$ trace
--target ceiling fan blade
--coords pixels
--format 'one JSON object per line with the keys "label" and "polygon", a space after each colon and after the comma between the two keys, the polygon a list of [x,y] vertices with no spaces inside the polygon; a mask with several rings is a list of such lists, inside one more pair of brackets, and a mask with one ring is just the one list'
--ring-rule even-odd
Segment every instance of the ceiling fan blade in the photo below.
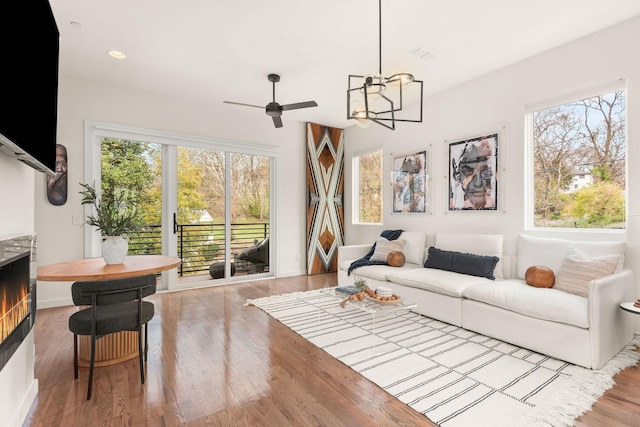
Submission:
{"label": "ceiling fan blade", "polygon": [[298,109],[312,107],[316,107],[318,104],[314,101],[306,101],[308,102],[303,102],[291,104],[283,105],[281,107],[283,111]]}
{"label": "ceiling fan blade", "polygon": [[223,101],[223,103],[231,104],[236,105],[251,107],[264,109],[265,107],[266,106],[261,106],[249,104],[236,102],[228,101]]}
{"label": "ceiling fan blade", "polygon": [[283,125],[282,120],[280,116],[273,116],[272,118],[275,126],[276,128],[280,128],[284,126]]}

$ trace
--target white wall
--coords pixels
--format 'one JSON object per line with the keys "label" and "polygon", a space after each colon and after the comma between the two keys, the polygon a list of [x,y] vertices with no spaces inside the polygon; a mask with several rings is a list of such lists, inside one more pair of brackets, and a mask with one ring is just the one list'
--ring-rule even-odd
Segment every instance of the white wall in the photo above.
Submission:
{"label": "white wall", "polygon": [[[524,109],[525,105],[621,78],[627,78],[627,94],[629,165],[640,156],[637,140],[640,133],[640,109],[636,89],[640,84],[640,59],[628,48],[630,41],[640,38],[640,17],[631,20],[426,99],[423,124],[399,123],[395,132],[374,125],[366,129],[351,127],[345,131],[345,243],[369,243],[385,228],[423,229],[432,234],[437,230],[474,231],[505,234],[505,253],[514,254],[517,234],[524,230],[524,181],[522,171],[524,159]],[[241,111],[225,106],[197,104],[134,90],[112,87],[62,76],[60,86],[58,139],[68,149],[69,167],[69,197],[66,204],[59,207],[50,205],[46,199],[44,176],[35,181],[35,229],[38,234],[40,265],[83,257],[83,229],[70,223],[73,215],[83,215],[79,194],[79,184],[83,179],[83,120],[91,120],[194,135],[278,146],[281,152],[277,191],[278,261],[277,270],[281,276],[304,273],[305,233],[305,163],[304,123],[288,122],[278,131],[260,111]],[[351,153],[381,144],[385,153],[385,178],[389,177],[391,153],[399,155],[430,147],[432,174],[432,214],[418,216],[390,215],[390,184],[385,186],[385,208],[384,226],[364,226],[351,224]],[[447,142],[492,131],[501,131],[500,149],[500,210],[496,212],[446,212]],[[627,264],[639,273],[640,207],[638,170],[630,167],[628,179],[629,217],[627,232],[616,234],[582,233],[578,238],[626,239],[629,246]],[[38,298],[41,307],[69,304],[69,283],[47,283],[40,284]],[[428,74],[416,76],[428,80]],[[295,260],[295,254],[301,254],[300,261]]]}
{"label": "white wall", "polygon": [[[630,47],[631,41],[640,39],[640,17],[534,57],[447,91],[424,99],[424,123],[398,123],[394,132],[374,124],[365,129],[350,127],[345,132],[345,152],[346,200],[351,200],[351,158],[353,153],[375,145],[383,145],[385,155],[385,204],[384,226],[354,225],[351,220],[351,203],[346,203],[345,240],[347,244],[370,243],[384,228],[422,229],[432,234],[437,231],[501,233],[505,235],[505,253],[514,255],[517,235],[524,230],[524,177],[522,171],[525,157],[524,144],[524,111],[526,105],[623,78],[627,79],[628,177],[628,206],[629,218],[627,232],[600,233],[594,232],[564,232],[557,236],[584,239],[628,240],[626,263],[640,277],[639,241],[640,234],[640,171],[636,166],[635,158],[640,162],[640,58]],[[499,161],[504,169],[499,171],[499,212],[447,212],[448,141],[455,142],[458,138],[477,136],[494,131],[502,131],[499,147]],[[390,215],[391,190],[388,178],[391,170],[391,153],[399,155],[430,148],[432,157],[432,215]],[[416,76],[428,80],[428,74]]]}
{"label": "white wall", "polygon": [[[43,175],[4,154],[0,154],[0,192],[3,202],[0,208],[0,238],[20,234],[31,234],[34,230],[34,200],[33,195],[34,175]],[[15,427],[21,426],[37,393],[37,382],[34,378],[34,334],[32,330],[0,372],[0,426]]]}
{"label": "white wall", "polygon": [[[52,206],[47,200],[44,176],[35,181],[36,225],[38,235],[39,265],[82,258],[84,254],[84,231],[82,226],[72,224],[72,215],[84,216],[84,210],[80,202],[80,182],[84,181],[83,121],[87,120],[203,137],[245,142],[279,147],[277,171],[277,215],[274,235],[278,236],[276,250],[277,258],[276,273],[280,276],[306,274],[305,257],[305,174],[306,166],[305,123],[285,119],[285,126],[276,130],[271,120],[260,110],[234,108],[226,105],[213,105],[196,104],[178,99],[172,99],[149,93],[98,84],[93,82],[62,76],[59,85],[58,142],[66,146],[68,158],[68,200],[63,206]],[[70,293],[70,282],[39,282],[38,305],[42,308],[71,304]],[[295,261],[298,253],[301,260]]]}

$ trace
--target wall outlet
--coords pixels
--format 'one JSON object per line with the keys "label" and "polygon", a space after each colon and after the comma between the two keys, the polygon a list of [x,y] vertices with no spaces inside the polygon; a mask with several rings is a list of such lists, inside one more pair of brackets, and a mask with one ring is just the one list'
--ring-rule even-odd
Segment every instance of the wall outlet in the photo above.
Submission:
{"label": "wall outlet", "polygon": [[296,254],[296,261],[300,261],[300,254]]}
{"label": "wall outlet", "polygon": [[73,215],[72,218],[72,224],[75,225],[81,225],[83,224],[82,217],[83,216],[77,215]]}

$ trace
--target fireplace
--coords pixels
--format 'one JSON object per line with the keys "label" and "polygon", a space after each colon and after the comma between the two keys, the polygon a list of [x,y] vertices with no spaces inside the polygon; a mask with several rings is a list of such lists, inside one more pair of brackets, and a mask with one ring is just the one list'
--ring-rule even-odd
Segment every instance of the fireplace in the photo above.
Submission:
{"label": "fireplace", "polygon": [[20,345],[31,329],[35,320],[35,281],[31,273],[32,251],[32,236],[14,238],[0,241],[0,354],[0,370],[5,366]]}

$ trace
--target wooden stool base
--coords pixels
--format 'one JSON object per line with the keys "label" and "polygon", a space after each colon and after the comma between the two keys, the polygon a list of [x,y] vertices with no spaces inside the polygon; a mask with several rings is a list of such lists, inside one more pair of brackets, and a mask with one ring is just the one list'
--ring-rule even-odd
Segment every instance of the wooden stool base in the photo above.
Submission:
{"label": "wooden stool base", "polygon": [[[116,364],[134,358],[138,356],[138,333],[134,331],[125,331],[104,336],[96,341],[95,358],[94,366],[98,367]],[[91,336],[80,336],[79,353],[79,366],[84,367],[89,367],[91,354]]]}

